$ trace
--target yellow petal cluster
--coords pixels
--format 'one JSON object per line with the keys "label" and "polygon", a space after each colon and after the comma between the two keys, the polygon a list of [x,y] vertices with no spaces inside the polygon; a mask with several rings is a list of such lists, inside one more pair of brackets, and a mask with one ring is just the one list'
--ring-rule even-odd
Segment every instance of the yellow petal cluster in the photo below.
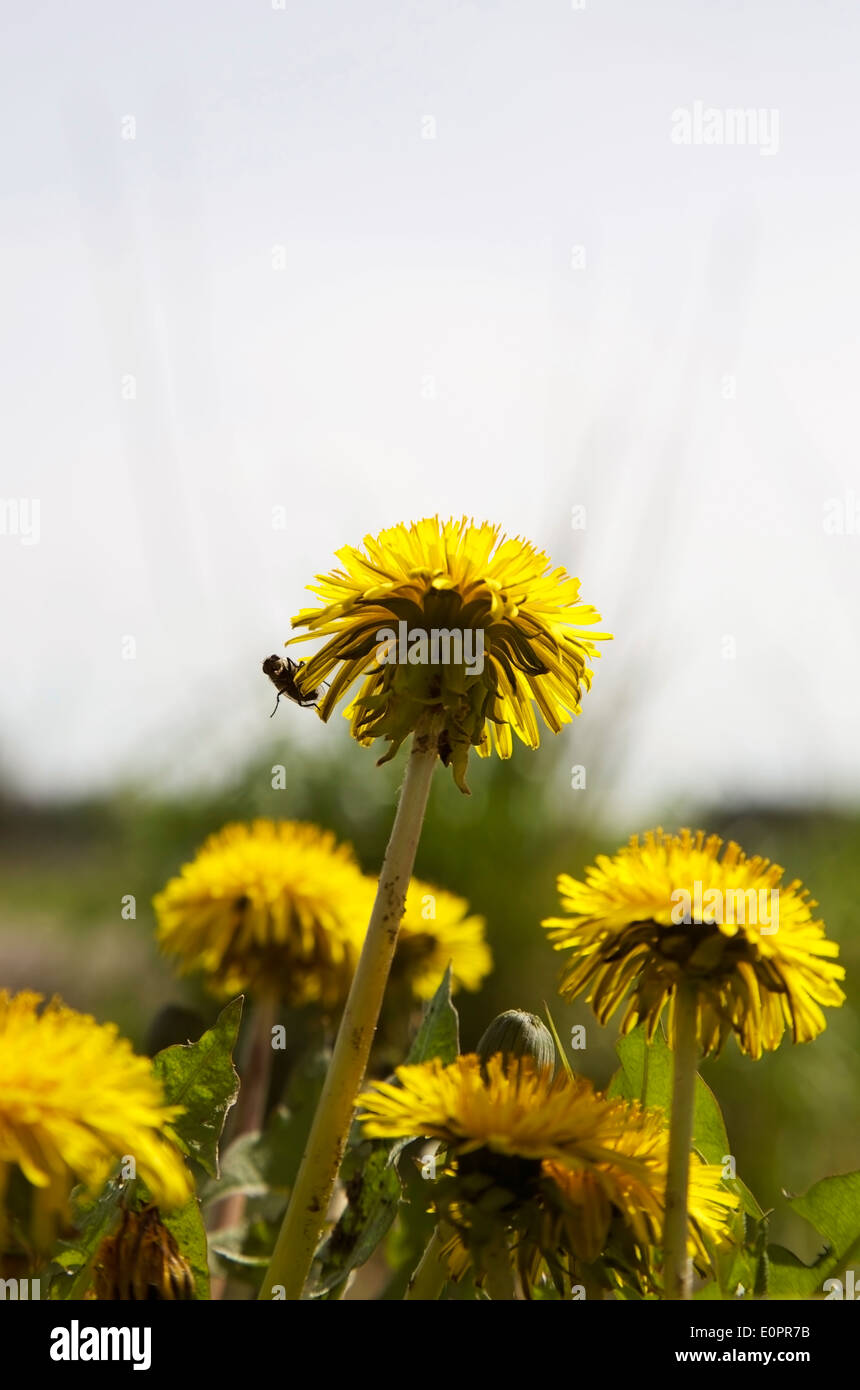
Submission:
{"label": "yellow petal cluster", "polygon": [[524,539],[504,537],[497,525],[431,517],[365,537],[363,548],[348,546],[336,553],[341,566],[308,587],[322,602],[295,615],[292,626],[309,630],[296,641],[325,637],[325,643],[302,668],[298,680],[305,692],[329,685],[320,702],[320,716],[326,721],[341,699],[358,681],[359,687],[346,711],[355,739],[367,746],[380,736],[389,742],[388,760],[429,709],[442,712],[439,753],[463,791],[470,748],[487,757],[493,745],[503,759],[511,756],[513,735],[534,749],[539,743],[538,713],[554,733],[579,712],[582,693],[591,683],[590,659],[599,654],[595,644],[609,635],[586,631],[601,619],[594,608],[579,601],[580,583]]}
{"label": "yellow petal cluster", "polygon": [[39,1214],[64,1211],[72,1185],[79,1183],[96,1192],[122,1157],[134,1158],[137,1176],[143,1179],[159,1207],[168,1208],[184,1204],[190,1196],[190,1181],[182,1156],[169,1137],[169,1126],[182,1108],[167,1105],[149,1059],[137,1056],[114,1024],[103,1024],[54,1000],[41,1009],[42,997],[28,990],[14,995],[1,991],[0,1004],[0,1194],[4,1190],[15,1167],[39,1193]]}
{"label": "yellow petal cluster", "polygon": [[788,1027],[795,1042],[811,1040],[827,1026],[822,1006],[841,1006],[844,969],[836,963],[839,947],[826,937],[823,923],[812,915],[816,904],[798,880],[783,884],[784,869],[759,856],[747,857],[737,844],[697,831],[670,835],[659,829],[633,839],[612,857],[600,856],[581,881],[563,873],[557,882],[565,915],[543,922],[556,949],[570,953],[559,990],[569,1000],[585,989],[599,1021],[605,1023],[625,996],[630,995],[620,1028],[624,1034],[644,1020],[650,1040],[668,1003],[670,1040],[674,1041],[674,1000],[679,979],[692,980],[698,992],[698,1039],[703,1053],[717,1052],[733,1031],[742,1050],[754,1057],[778,1046]]}
{"label": "yellow petal cluster", "polygon": [[[497,1195],[490,1207],[504,1213],[504,1224],[516,1230],[526,1211],[539,1211],[539,1254],[552,1255],[554,1243],[564,1242],[575,1257],[591,1263],[603,1252],[613,1218],[620,1218],[643,1251],[661,1244],[668,1156],[668,1136],[663,1113],[599,1095],[587,1081],[535,1066],[528,1058],[515,1061],[496,1053],[484,1064],[472,1053],[444,1066],[439,1060],[397,1068],[395,1083],[378,1083],[359,1098],[364,1133],[377,1138],[424,1137],[442,1140],[454,1178],[445,1218],[461,1225],[460,1242],[472,1219],[468,1205],[485,1199],[490,1181],[497,1192],[510,1186],[515,1199],[504,1206]],[[731,1219],[738,1207],[737,1197],[722,1187],[720,1170],[692,1157],[689,1251],[701,1266],[708,1264],[710,1248],[728,1240]]]}

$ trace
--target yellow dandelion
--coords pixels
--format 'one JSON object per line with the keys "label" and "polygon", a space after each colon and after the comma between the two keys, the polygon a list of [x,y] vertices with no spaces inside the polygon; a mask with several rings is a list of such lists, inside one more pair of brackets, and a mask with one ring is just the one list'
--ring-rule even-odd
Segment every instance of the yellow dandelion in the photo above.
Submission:
{"label": "yellow dandelion", "polygon": [[414,878],[409,885],[392,971],[391,983],[406,982],[416,999],[426,1001],[432,998],[447,967],[451,962],[453,986],[477,991],[492,969],[492,955],[485,938],[485,918],[471,913],[468,902],[459,896]]}
{"label": "yellow dandelion", "polygon": [[28,990],[13,996],[0,990],[0,1192],[16,1168],[36,1191],[33,1242],[43,1250],[60,1214],[67,1213],[69,1194],[74,1183],[83,1183],[92,1193],[98,1190],[121,1158],[132,1157],[156,1204],[166,1209],[184,1204],[191,1194],[190,1181],[181,1155],[169,1137],[169,1125],[182,1108],[165,1104],[161,1086],[147,1058],[138,1057],[113,1024],[102,1024],[53,1000],[40,1011],[41,996]]}
{"label": "yellow dandelion", "polygon": [[[591,1169],[569,1167],[550,1160],[543,1163],[543,1171],[560,1189],[564,1202],[558,1216],[577,1255],[587,1262],[596,1259],[605,1245],[613,1215],[618,1213],[642,1247],[661,1245],[668,1155],[668,1134],[662,1114],[652,1111],[641,1111],[639,1120],[617,1143],[614,1160]],[[721,1169],[691,1154],[688,1254],[700,1269],[708,1270],[713,1246],[726,1244],[729,1238],[729,1221],[740,1201],[723,1187]],[[638,1165],[644,1165],[649,1176],[644,1180]]]}
{"label": "yellow dandelion", "polygon": [[532,1066],[529,1059],[511,1059],[497,1053],[486,1061],[486,1083],[478,1054],[466,1054],[447,1066],[438,1060],[396,1068],[396,1083],[380,1082],[359,1097],[365,1133],[371,1138],[434,1137],[454,1146],[459,1155],[485,1146],[499,1153],[541,1160],[552,1158],[564,1162],[575,1143],[577,1158],[593,1163],[609,1157],[611,1144],[620,1138],[628,1121],[628,1104],[619,1100],[594,1104],[595,1094],[587,1081],[571,1082],[563,1072],[553,1077],[550,1070]]}
{"label": "yellow dandelion", "polygon": [[443,715],[437,751],[463,791],[470,747],[487,757],[493,744],[502,758],[511,756],[513,734],[532,749],[540,744],[536,710],[554,733],[579,712],[583,688],[590,687],[595,644],[610,634],[583,631],[601,620],[595,609],[579,601],[580,583],[524,539],[504,538],[496,525],[433,517],[364,538],[364,550],[349,546],[336,553],[342,565],[309,587],[322,604],[297,613],[292,625],[309,629],[297,642],[325,636],[325,645],[300,669],[297,680],[306,693],[331,681],[319,705],[325,721],[356,680],[362,684],[345,713],[359,742],[366,746],[381,736],[389,742],[386,762],[430,709]]}
{"label": "yellow dandelion", "polygon": [[670,1039],[675,1044],[676,995],[683,981],[697,996],[696,1034],[703,1053],[718,1052],[732,1031],[743,1051],[756,1058],[779,1044],[787,1027],[796,1043],[814,1038],[827,1025],[821,1006],[839,1006],[845,997],[837,982],[845,977],[843,968],[835,963],[839,947],[825,937],[823,923],[812,916],[817,904],[797,880],[783,885],[783,869],[760,856],[747,858],[736,843],[724,844],[717,836],[686,830],[674,836],[658,830],[632,840],[611,858],[600,856],[581,882],[563,873],[557,881],[563,908],[569,915],[544,921],[556,949],[573,953],[559,987],[564,998],[572,999],[584,989],[599,1021],[605,1023],[629,991],[629,1000],[620,1029],[625,1034],[643,1019],[651,1039],[668,1002]]}
{"label": "yellow dandelion", "polygon": [[[651,1247],[661,1245],[668,1142],[663,1115],[635,1104],[603,1097],[586,1080],[536,1066],[530,1059],[495,1055],[484,1065],[477,1055],[461,1056],[448,1067],[437,1061],[397,1068],[396,1083],[378,1083],[359,1098],[365,1134],[378,1138],[422,1137],[439,1139],[446,1147],[447,1178],[434,1184],[433,1201],[440,1218],[458,1231],[451,1245],[455,1270],[462,1272],[463,1258],[455,1253],[457,1244],[468,1246],[480,1266],[482,1246],[489,1246],[500,1221],[512,1232],[516,1263],[530,1283],[542,1259],[554,1264],[561,1249],[590,1264],[606,1252],[612,1220],[619,1219],[638,1249],[631,1257],[644,1273],[650,1265]],[[720,1172],[697,1162],[702,1176],[695,1190],[689,1253],[701,1266],[707,1266],[709,1244],[725,1242],[738,1199],[720,1186]]]}
{"label": "yellow dandelion", "polygon": [[250,824],[231,824],[209,837],[195,857],[154,899],[160,946],[165,953],[178,958],[182,972],[202,971],[212,992],[224,997],[243,991],[272,996],[292,1005],[318,1002],[330,1007],[343,1002],[355,967],[357,934],[367,925],[368,889],[351,847],[315,825],[285,821],[257,820]]}
{"label": "yellow dandelion", "polygon": [[[183,972],[202,970],[214,992],[224,997],[243,990],[277,995],[290,1004],[320,1002],[332,1008],[344,1002],[362,946],[376,890],[376,882],[362,875],[351,847],[313,825],[259,820],[251,824],[231,824],[208,839],[192,862],[154,899],[160,945],[166,953],[181,958]],[[482,917],[472,914],[465,899],[419,880],[409,882],[394,968],[395,978],[419,1000],[431,999],[450,961],[455,985],[476,991],[493,966]]]}

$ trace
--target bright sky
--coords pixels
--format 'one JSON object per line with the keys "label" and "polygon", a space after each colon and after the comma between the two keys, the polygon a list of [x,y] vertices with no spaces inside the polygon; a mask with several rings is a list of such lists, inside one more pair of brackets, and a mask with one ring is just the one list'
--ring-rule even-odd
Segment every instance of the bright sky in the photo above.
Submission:
{"label": "bright sky", "polygon": [[[59,4],[7,7],[0,88],[3,422],[1,763],[18,784],[39,795],[88,789],[137,772],[171,783],[218,775],[271,730],[261,657],[279,649],[312,575],[330,566],[333,549],[393,522],[436,512],[485,517],[533,540],[574,572],[615,636],[564,756],[574,762],[591,737],[620,738],[612,797],[632,817],[698,789],[702,797],[852,798],[860,775],[860,482],[855,401],[860,370],[856,88],[860,11],[850,2],[636,0],[501,0],[298,4],[296,0]],[[671,132],[700,108],[760,110],[759,144],[675,144]],[[38,544],[24,534],[24,499],[39,499]],[[576,506],[586,506],[586,530],[571,527]]]}

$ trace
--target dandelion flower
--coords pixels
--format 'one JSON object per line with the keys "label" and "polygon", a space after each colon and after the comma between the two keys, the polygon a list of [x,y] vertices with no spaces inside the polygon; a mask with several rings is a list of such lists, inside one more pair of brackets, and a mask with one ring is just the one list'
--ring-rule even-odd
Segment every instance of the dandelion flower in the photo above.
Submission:
{"label": "dandelion flower", "polygon": [[540,744],[536,709],[554,733],[579,712],[582,691],[590,686],[595,644],[609,635],[584,631],[600,620],[595,608],[579,602],[579,583],[526,540],[506,538],[492,524],[432,517],[364,538],[364,550],[349,546],[336,553],[342,565],[309,587],[322,604],[297,613],[292,625],[309,629],[296,642],[325,636],[325,645],[300,669],[299,685],[309,692],[331,679],[319,709],[324,721],[357,680],[361,685],[346,711],[355,738],[366,747],[380,736],[388,741],[387,762],[429,709],[443,715],[437,751],[463,791],[470,748],[487,757],[493,744],[502,758],[511,756],[513,734],[532,749]]}
{"label": "dandelion flower", "polygon": [[148,1059],[136,1056],[114,1024],[101,1024],[53,999],[40,1013],[41,996],[28,990],[13,996],[2,990],[0,1002],[0,1191],[16,1168],[37,1191],[39,1219],[66,1211],[72,1185],[82,1182],[90,1192],[97,1192],[121,1157],[134,1157],[137,1174],[147,1185],[154,1201],[165,1209],[183,1204],[190,1198],[190,1182],[181,1154],[169,1138],[169,1125],[182,1108],[165,1104],[160,1084]]}
{"label": "dandelion flower", "polygon": [[[166,953],[180,958],[184,971],[202,970],[214,992],[225,997],[241,991],[276,994],[291,1005],[319,1002],[334,1008],[344,1001],[361,950],[377,884],[362,874],[350,845],[337,843],[332,833],[305,823],[260,821],[229,825],[209,838],[197,854],[154,900],[160,945]],[[492,956],[484,938],[485,919],[471,913],[465,899],[418,880],[410,881],[395,961],[395,976],[419,1001],[431,998],[450,960],[455,984],[475,991],[492,968]]]}
{"label": "dandelion flower", "polygon": [[[661,1243],[667,1156],[667,1134],[661,1113],[597,1094],[588,1081],[536,1066],[532,1060],[495,1054],[484,1063],[472,1053],[445,1067],[439,1060],[397,1068],[396,1083],[378,1083],[359,1098],[365,1134],[380,1138],[420,1137],[440,1139],[446,1149],[447,1176],[434,1185],[434,1205],[442,1220],[457,1230],[457,1241],[468,1248],[480,1269],[483,1248],[492,1246],[500,1224],[513,1232],[516,1262],[528,1285],[542,1260],[555,1267],[559,1251],[566,1250],[575,1258],[592,1264],[605,1251],[613,1220],[620,1220],[638,1251],[633,1257],[643,1273],[649,1268],[650,1248]],[[707,1265],[709,1244],[725,1241],[738,1198],[721,1188],[719,1169],[709,1169],[697,1195],[690,1235],[690,1256]]]}
{"label": "dandelion flower", "polygon": [[787,1027],[796,1043],[814,1038],[827,1024],[821,1006],[839,1006],[845,997],[837,982],[845,977],[843,968],[835,962],[839,947],[825,937],[823,923],[812,916],[817,904],[797,880],[783,885],[783,869],[760,856],[747,858],[736,843],[723,844],[720,838],[686,830],[675,836],[658,830],[632,840],[611,858],[600,856],[581,882],[563,873],[557,881],[563,908],[568,915],[544,921],[556,949],[573,953],[560,983],[561,995],[571,1000],[585,988],[599,1022],[605,1023],[629,991],[629,1000],[620,1029],[625,1034],[643,1020],[651,1039],[668,1002],[670,1038],[674,1046],[676,989],[684,980],[697,994],[696,1033],[703,1053],[718,1052],[733,1031],[742,1050],[757,1059],[763,1050],[777,1048]]}
{"label": "dandelion flower", "polygon": [[355,965],[355,940],[367,922],[368,898],[366,883],[350,846],[337,843],[334,835],[311,824],[257,820],[250,824],[231,824],[209,837],[195,857],[154,899],[161,950],[179,959],[183,973],[202,970],[212,991],[223,997],[243,991],[272,996],[292,1005],[318,1002],[331,1007],[344,999]]}

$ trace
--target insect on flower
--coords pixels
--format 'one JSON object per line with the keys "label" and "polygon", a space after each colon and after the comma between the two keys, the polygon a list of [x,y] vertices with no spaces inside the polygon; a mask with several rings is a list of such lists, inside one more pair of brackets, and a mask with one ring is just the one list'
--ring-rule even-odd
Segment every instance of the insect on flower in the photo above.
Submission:
{"label": "insect on flower", "polygon": [[262,669],[272,682],[278,693],[275,706],[271,718],[276,713],[281,695],[285,696],[301,707],[311,707],[316,708],[320,690],[302,691],[296,682],[296,678],[304,662],[297,662],[288,657],[282,658],[276,655],[272,655],[263,660]]}

